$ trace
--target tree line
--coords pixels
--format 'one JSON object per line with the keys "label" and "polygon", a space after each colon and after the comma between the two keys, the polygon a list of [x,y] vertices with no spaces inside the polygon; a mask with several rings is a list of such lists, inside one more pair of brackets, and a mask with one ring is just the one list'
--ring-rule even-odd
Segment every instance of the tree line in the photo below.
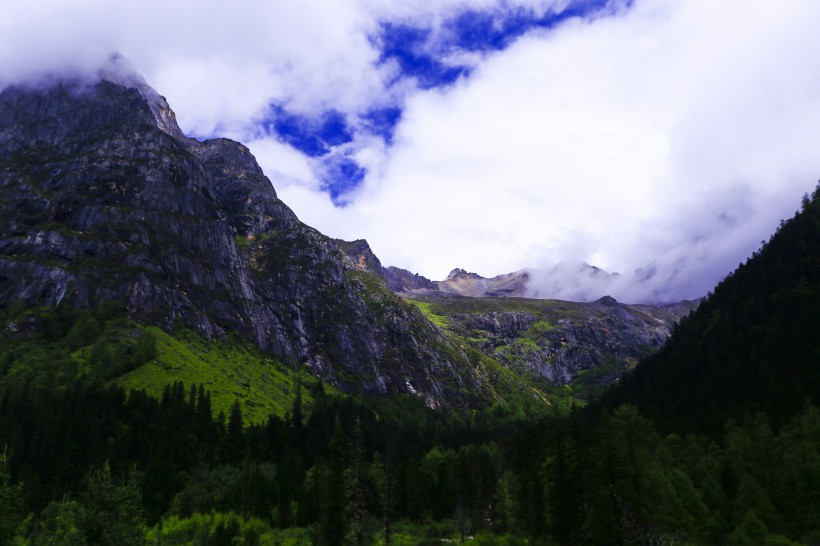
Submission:
{"label": "tree line", "polygon": [[316,544],[386,544],[414,536],[417,543],[449,536],[457,540],[480,535],[486,543],[533,544],[646,544],[677,543],[786,544],[816,541],[820,518],[820,411],[811,403],[778,429],[761,413],[727,424],[722,437],[664,434],[633,406],[625,405],[610,413],[520,421],[499,410],[466,417],[444,417],[410,397],[359,399],[323,396],[321,384],[312,385],[314,405],[305,411],[298,396],[286,417],[271,416],[265,424],[245,426],[238,403],[227,415],[212,416],[207,390],[178,383],[168,387],[160,400],[114,387],[69,389],[55,396],[38,396],[24,390],[4,392],[0,414],[0,435],[7,447],[0,468],[3,534],[34,544],[48,543],[129,544],[153,535],[155,543],[180,544],[179,529],[202,534],[202,517],[208,517],[208,544],[257,544],[277,530],[300,529],[304,540]]}

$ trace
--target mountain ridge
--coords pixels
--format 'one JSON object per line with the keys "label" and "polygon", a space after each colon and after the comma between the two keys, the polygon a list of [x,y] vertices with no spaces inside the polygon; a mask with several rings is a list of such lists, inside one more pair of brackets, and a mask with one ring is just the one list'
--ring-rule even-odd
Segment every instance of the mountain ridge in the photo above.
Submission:
{"label": "mountain ridge", "polygon": [[[384,267],[374,253],[365,239],[347,241],[335,240],[359,269],[366,270],[384,280],[394,292],[406,295],[425,294],[432,292],[439,292],[472,297],[522,297],[536,299],[560,299],[552,295],[535,293],[527,286],[534,275],[563,273],[566,279],[571,279],[571,275],[567,275],[566,269],[576,269],[575,273],[588,273],[608,278],[618,278],[619,274],[609,274],[598,268],[582,262],[562,262],[550,269],[538,268],[528,268],[488,278],[461,268],[454,268],[444,280],[436,281],[405,269],[392,266]],[[561,298],[570,301],[592,301],[603,296],[603,294],[594,298],[579,299]]]}

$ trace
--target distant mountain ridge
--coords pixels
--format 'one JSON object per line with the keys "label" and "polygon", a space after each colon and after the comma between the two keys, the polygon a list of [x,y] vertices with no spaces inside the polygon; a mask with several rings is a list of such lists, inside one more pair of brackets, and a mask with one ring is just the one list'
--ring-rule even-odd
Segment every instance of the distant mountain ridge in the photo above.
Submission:
{"label": "distant mountain ridge", "polygon": [[688,300],[665,305],[626,305],[606,295],[594,301],[571,302],[545,298],[528,298],[527,285],[532,275],[574,281],[573,273],[580,276],[579,286],[589,276],[604,280],[617,277],[584,263],[565,262],[550,270],[521,271],[489,278],[458,268],[453,270],[444,281],[433,281],[396,267],[384,267],[364,239],[350,242],[336,241],[355,267],[379,277],[397,294],[422,306],[441,326],[481,352],[522,376],[556,385],[578,384],[577,395],[583,399],[588,399],[616,381],[642,358],[647,357],[662,346],[678,321],[697,307],[699,300]]}
{"label": "distant mountain ridge", "polygon": [[542,300],[512,297],[469,297],[443,292],[410,295],[409,299],[421,307],[447,331],[459,337],[464,343],[515,372],[519,376],[567,388],[576,398],[587,401],[597,396],[635,366],[637,362],[661,348],[681,318],[697,307],[697,302],[683,302],[667,307],[622,304],[607,296],[593,302],[572,302],[557,300]]}
{"label": "distant mountain ridge", "polygon": [[[578,261],[563,261],[551,267],[529,268],[488,278],[460,268],[453,269],[444,280],[436,281],[397,267],[384,267],[369,246],[366,240],[362,239],[350,242],[335,240],[359,269],[369,272],[379,277],[395,292],[410,297],[437,292],[472,297],[513,297],[539,299],[556,299],[579,302],[592,302],[625,288],[624,277],[617,273],[609,273],[597,267]],[[674,301],[651,302],[637,301],[642,304],[675,305]],[[634,274],[638,282],[649,275],[642,269]]]}

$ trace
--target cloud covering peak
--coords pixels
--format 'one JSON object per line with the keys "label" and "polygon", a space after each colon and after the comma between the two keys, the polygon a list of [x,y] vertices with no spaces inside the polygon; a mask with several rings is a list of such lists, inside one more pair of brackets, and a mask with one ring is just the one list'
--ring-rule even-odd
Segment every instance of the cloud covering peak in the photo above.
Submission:
{"label": "cloud covering peak", "polygon": [[629,279],[640,269],[643,281],[623,288],[630,301],[700,297],[755,249],[798,204],[820,175],[820,59],[810,53],[820,49],[820,4],[806,0],[763,1],[651,0],[443,0],[439,2],[376,0],[307,0],[296,5],[252,0],[229,6],[217,1],[130,3],[8,0],[0,5],[0,86],[58,76],[94,75],[114,51],[121,51],[171,104],[185,133],[200,137],[227,136],[247,143],[284,199],[304,221],[337,238],[366,238],[383,262],[441,279],[456,266],[488,276],[529,267],[547,269],[564,260],[586,262]]}

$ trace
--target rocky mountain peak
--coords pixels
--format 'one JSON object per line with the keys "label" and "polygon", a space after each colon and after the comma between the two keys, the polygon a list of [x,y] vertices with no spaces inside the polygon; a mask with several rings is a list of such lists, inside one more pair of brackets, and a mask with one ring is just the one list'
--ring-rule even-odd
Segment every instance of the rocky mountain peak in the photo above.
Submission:
{"label": "rocky mountain peak", "polygon": [[108,61],[98,72],[100,80],[107,81],[122,87],[136,89],[146,101],[156,121],[158,128],[167,134],[181,140],[189,140],[178,126],[175,114],[165,98],[150,86],[142,76],[138,73],[127,59],[119,53],[114,53]]}
{"label": "rocky mountain peak", "polygon": [[345,241],[337,239],[335,241],[351,261],[351,266],[359,270],[368,272],[382,278],[382,265],[380,261],[374,253],[366,240],[362,239],[351,241]]}
{"label": "rocky mountain peak", "polygon": [[613,307],[619,305],[618,301],[610,296],[604,296],[593,302],[601,306]]}
{"label": "rocky mountain peak", "polygon": [[447,280],[460,279],[481,279],[484,278],[475,273],[467,271],[461,268],[455,268],[447,275]]}

